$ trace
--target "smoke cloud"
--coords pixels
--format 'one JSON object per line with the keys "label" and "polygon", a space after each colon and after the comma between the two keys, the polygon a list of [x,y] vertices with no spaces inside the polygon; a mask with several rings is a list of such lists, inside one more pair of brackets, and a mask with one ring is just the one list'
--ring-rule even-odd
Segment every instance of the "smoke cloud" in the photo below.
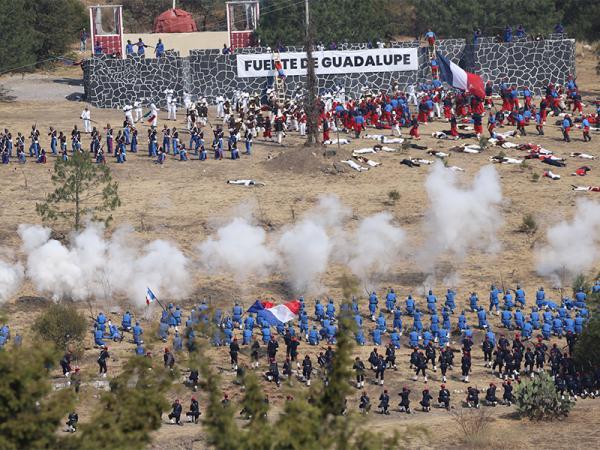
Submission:
{"label": "smoke cloud", "polygon": [[150,287],[157,296],[175,299],[181,299],[189,293],[191,286],[188,258],[172,243],[162,240],[156,240],[141,246],[132,234],[131,229],[121,228],[114,233],[111,239],[104,239],[104,229],[101,225],[93,223],[81,232],[73,235],[69,246],[50,238],[50,229],[35,225],[20,225],[18,232],[23,242],[22,249],[27,254],[26,273],[38,291],[52,295],[54,299],[67,298],[82,300],[92,298],[107,299],[114,295],[125,295],[133,303],[139,305],[144,304],[146,288]]}
{"label": "smoke cloud", "polygon": [[392,214],[383,212],[364,218],[360,223],[355,233],[354,240],[351,246],[351,255],[348,265],[352,272],[364,282],[371,282],[375,276],[389,272],[394,264],[398,263],[402,255],[406,237],[404,230],[394,225]]}
{"label": "smoke cloud", "polygon": [[277,254],[266,245],[266,233],[263,228],[253,225],[245,218],[236,217],[229,223],[218,230],[215,238],[210,237],[205,241],[198,245],[201,263],[209,272],[214,273],[226,272],[239,281],[244,281],[253,276],[265,276],[277,264]]}
{"label": "smoke cloud", "polygon": [[491,166],[485,166],[478,172],[470,187],[459,187],[457,173],[446,169],[439,161],[434,166],[426,180],[426,189],[430,203],[425,219],[426,242],[417,256],[417,260],[425,271],[433,271],[436,261],[445,253],[460,261],[472,250],[489,251],[497,251],[499,246],[495,236],[502,223],[499,207],[502,197],[500,181],[496,170]]}
{"label": "smoke cloud", "polygon": [[536,270],[540,275],[550,277],[558,285],[562,284],[562,276],[566,274],[574,275],[588,271],[600,260],[600,203],[588,200],[580,199],[577,203],[574,217],[570,222],[566,220],[560,222],[547,230],[547,244],[537,249],[535,253]]}
{"label": "smoke cloud", "polygon": [[11,262],[12,258],[10,254],[0,255],[0,303],[6,301],[18,291],[23,281],[24,275],[24,268],[19,262],[15,263]]}
{"label": "smoke cloud", "polygon": [[281,270],[286,273],[293,288],[299,294],[315,291],[319,288],[321,276],[327,269],[333,249],[342,242],[342,227],[344,222],[351,214],[351,210],[343,205],[337,196],[323,196],[319,200],[317,205],[307,212],[303,220],[287,229],[280,237],[277,244],[277,249],[281,256],[282,265]]}

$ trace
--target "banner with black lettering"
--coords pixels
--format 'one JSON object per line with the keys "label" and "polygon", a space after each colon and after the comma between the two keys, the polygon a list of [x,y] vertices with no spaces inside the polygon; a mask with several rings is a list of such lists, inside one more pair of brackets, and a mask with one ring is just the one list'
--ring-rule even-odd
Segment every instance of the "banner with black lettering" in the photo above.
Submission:
{"label": "banner with black lettering", "polygon": [[[387,48],[385,49],[351,50],[347,51],[315,51],[313,54],[315,62],[315,71],[317,75],[371,72],[389,72],[418,70],[417,48]],[[238,77],[270,77],[276,74],[274,55],[269,53],[266,54],[237,54],[237,65]],[[306,53],[282,52],[280,58],[283,72],[286,76],[295,75],[306,75],[307,60]]]}

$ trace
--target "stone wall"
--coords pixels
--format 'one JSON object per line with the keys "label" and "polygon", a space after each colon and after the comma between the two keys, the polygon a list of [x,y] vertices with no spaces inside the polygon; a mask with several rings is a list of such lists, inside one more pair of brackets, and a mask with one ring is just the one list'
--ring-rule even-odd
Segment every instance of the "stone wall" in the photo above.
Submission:
{"label": "stone wall", "polygon": [[495,43],[483,43],[465,46],[464,54],[473,54],[473,72],[484,74],[484,79],[489,80],[496,85],[506,78],[510,83],[514,83],[520,86],[529,85],[537,95],[549,82],[564,84],[569,74],[575,75],[575,45],[574,40],[562,39],[564,40],[546,40],[499,44]]}
{"label": "stone wall", "polygon": [[[218,95],[231,96],[235,90],[263,93],[273,84],[273,78],[237,78],[236,55],[223,55],[217,50],[191,50],[188,58],[173,54],[158,60],[133,58],[118,60],[103,56],[86,60],[83,64],[86,99],[93,105],[99,107],[121,107],[139,98],[160,103],[165,101],[162,92],[166,89],[173,89],[180,100],[184,92],[213,99]],[[569,73],[575,72],[575,40],[550,40],[534,42],[498,43],[485,39],[476,45],[468,44],[462,38],[438,41],[438,50],[469,71],[474,71],[496,84],[506,77],[511,83],[528,84],[535,92],[539,92],[548,81],[564,82]],[[345,87],[347,94],[357,94],[365,86],[387,90],[395,80],[400,86],[427,81],[430,77],[429,64],[426,47],[419,47],[419,42],[396,42],[392,47],[418,47],[419,67],[417,71],[318,75],[319,90],[326,91],[338,85]],[[304,87],[305,76],[287,76],[286,87],[288,94]],[[351,50],[366,48],[366,44],[343,44],[338,48]],[[244,53],[267,53],[265,48],[239,49]],[[288,47],[287,51],[302,51],[301,48]]]}

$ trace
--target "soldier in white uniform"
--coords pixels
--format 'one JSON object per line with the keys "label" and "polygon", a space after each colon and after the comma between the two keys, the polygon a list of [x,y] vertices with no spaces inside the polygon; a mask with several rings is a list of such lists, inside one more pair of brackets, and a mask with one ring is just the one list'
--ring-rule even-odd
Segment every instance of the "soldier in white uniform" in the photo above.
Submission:
{"label": "soldier in white uniform", "polygon": [[225,98],[221,95],[220,95],[216,97],[217,111],[217,118],[223,118],[225,117],[224,106]]}
{"label": "soldier in white uniform", "polygon": [[142,119],[143,115],[142,105],[141,101],[138,101],[136,100],[133,105],[135,113],[135,122],[137,122]]}
{"label": "soldier in white uniform", "polygon": [[174,99],[171,99],[171,103],[169,105],[169,118],[172,118],[173,122],[177,120],[177,102],[176,98],[172,98]]}
{"label": "soldier in white uniform", "polygon": [[176,120],[176,100],[175,103],[173,98],[174,90],[172,89],[167,89],[163,92],[166,94],[166,103],[168,115],[168,120]]}
{"label": "soldier in white uniform", "polygon": [[150,116],[152,119],[151,126],[155,128],[156,126],[157,128],[158,120],[158,110],[157,106],[153,103],[151,103],[150,108],[151,111]]}
{"label": "soldier in white uniform", "polygon": [[87,106],[85,107],[81,114],[81,119],[83,120],[83,124],[84,132],[87,133],[91,133],[92,129],[91,122],[91,113]]}
{"label": "soldier in white uniform", "polygon": [[187,110],[191,109],[192,105],[192,97],[190,93],[184,92],[183,95],[183,103],[186,109]]}
{"label": "soldier in white uniform", "polygon": [[410,103],[412,102],[414,106],[418,105],[418,100],[416,94],[415,86],[413,85],[409,85],[407,89],[408,98],[406,102]]}
{"label": "soldier in white uniform", "polygon": [[131,125],[133,125],[134,121],[133,120],[133,116],[132,112],[133,108],[131,105],[125,105],[123,108],[123,109],[125,116],[125,121]]}
{"label": "soldier in white uniform", "polygon": [[241,98],[241,110],[245,113],[247,113],[248,109],[249,95],[249,93],[245,92],[243,92]]}

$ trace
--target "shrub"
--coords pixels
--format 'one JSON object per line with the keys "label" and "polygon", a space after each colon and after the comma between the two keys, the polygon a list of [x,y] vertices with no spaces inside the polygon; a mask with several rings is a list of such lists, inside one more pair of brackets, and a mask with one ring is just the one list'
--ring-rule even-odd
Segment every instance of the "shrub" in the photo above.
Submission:
{"label": "shrub", "polygon": [[582,274],[578,274],[574,279],[572,283],[572,287],[573,297],[580,289],[584,292],[589,295],[591,291],[591,285],[588,279]]}
{"label": "shrub", "polygon": [[481,443],[482,439],[488,434],[489,424],[493,421],[490,410],[482,408],[473,410],[461,408],[460,409],[454,410],[450,413],[451,417],[460,429],[463,442],[471,445]]}
{"label": "shrub", "polygon": [[483,151],[489,147],[489,139],[482,135],[479,139],[479,145]]}
{"label": "shrub", "polygon": [[532,380],[523,383],[516,388],[516,399],[517,411],[522,417],[527,417],[531,420],[551,420],[567,416],[573,405],[572,401],[568,399],[562,398],[556,389],[552,377],[546,373],[541,373],[539,376]]}
{"label": "shrub", "polygon": [[574,351],[574,359],[577,366],[585,368],[596,367],[600,362],[600,347],[598,343],[600,339],[600,318],[594,316],[583,329],[583,333],[577,339]]}
{"label": "shrub", "polygon": [[519,232],[528,234],[530,236],[535,234],[538,230],[538,226],[536,221],[532,214],[527,214],[523,216],[522,222],[518,229]]}
{"label": "shrub", "polygon": [[391,204],[395,204],[400,198],[400,193],[396,190],[392,190],[388,192],[388,199]]}
{"label": "shrub", "polygon": [[53,304],[36,319],[32,330],[41,338],[55,344],[57,348],[62,349],[66,348],[68,344],[80,342],[84,337],[86,332],[86,318],[73,307],[61,304]]}

